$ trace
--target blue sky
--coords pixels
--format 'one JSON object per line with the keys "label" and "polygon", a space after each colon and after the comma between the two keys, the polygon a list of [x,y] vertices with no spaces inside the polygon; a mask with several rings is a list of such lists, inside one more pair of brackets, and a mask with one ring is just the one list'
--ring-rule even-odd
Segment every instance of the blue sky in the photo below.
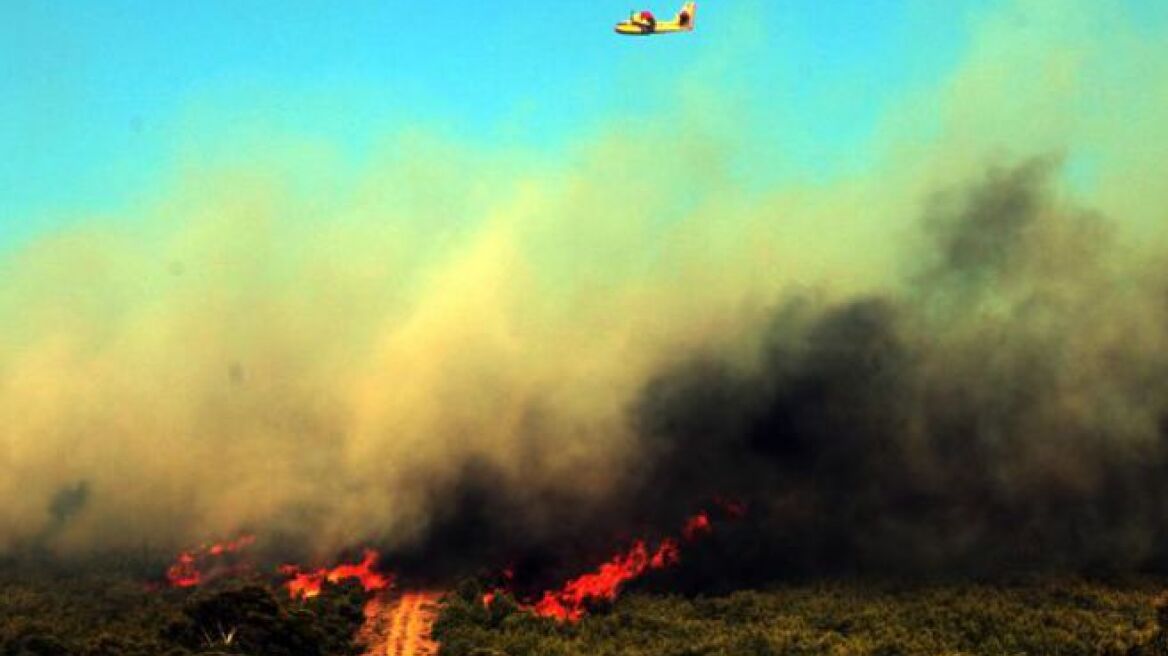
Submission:
{"label": "blue sky", "polygon": [[[754,124],[791,126],[783,146],[812,169],[826,161],[845,170],[893,99],[942,80],[963,57],[975,19],[1005,0],[787,0],[707,0],[699,5],[698,31],[691,35],[649,39],[619,38],[610,29],[631,7],[628,1],[590,0],[502,3],[371,1],[328,3],[300,0],[208,0],[184,5],[134,0],[71,3],[30,1],[0,5],[0,165],[0,241],[30,235],[58,215],[115,210],[163,178],[177,157],[230,148],[236,136],[265,131],[324,139],[355,158],[387,132],[419,128],[486,145],[514,145],[553,152],[596,131],[614,118],[654,119],[677,102],[675,75],[685,72],[692,88],[724,91],[740,116]],[[1162,0],[1124,0],[1142,24],[1163,23],[1168,13]],[[775,136],[762,130],[753,138],[761,153]],[[650,4],[659,15],[673,13],[676,2]]]}

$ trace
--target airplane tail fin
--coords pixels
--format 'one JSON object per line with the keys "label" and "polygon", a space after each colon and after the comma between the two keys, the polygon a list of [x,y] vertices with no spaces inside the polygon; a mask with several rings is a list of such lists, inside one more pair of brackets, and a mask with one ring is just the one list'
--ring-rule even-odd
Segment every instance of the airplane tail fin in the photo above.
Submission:
{"label": "airplane tail fin", "polygon": [[676,17],[677,23],[683,28],[687,30],[693,30],[696,19],[696,2],[688,1],[683,4]]}

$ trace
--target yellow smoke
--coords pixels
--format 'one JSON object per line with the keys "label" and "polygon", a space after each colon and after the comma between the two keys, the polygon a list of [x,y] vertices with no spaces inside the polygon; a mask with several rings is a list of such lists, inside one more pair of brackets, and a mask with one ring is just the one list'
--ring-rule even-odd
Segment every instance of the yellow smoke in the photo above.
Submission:
{"label": "yellow smoke", "polygon": [[[157,543],[179,545],[255,529],[299,532],[323,551],[362,542],[407,543],[424,533],[436,499],[474,458],[493,464],[535,502],[551,492],[584,503],[606,497],[640,453],[626,411],[648,377],[676,353],[700,346],[749,357],[750,338],[771,305],[793,288],[840,296],[892,286],[917,260],[916,216],[931,189],[980,174],[985,164],[1038,153],[1087,151],[1097,158],[1100,174],[1091,198],[1128,233],[1163,239],[1168,197],[1163,180],[1168,74],[1163,48],[1128,28],[1123,17],[1064,3],[1021,2],[982,24],[969,59],[940,89],[906,99],[886,119],[875,170],[824,186],[778,186],[763,196],[744,195],[719,162],[733,160],[736,140],[681,112],[693,138],[676,141],[677,128],[600,135],[549,165],[530,165],[513,152],[473,152],[435,139],[395,139],[354,179],[299,186],[319,172],[307,157],[220,171],[194,167],[132,215],[83,220],[11,254],[0,271],[0,551],[38,540],[63,551]],[[47,511],[55,494],[83,480],[93,493],[82,509],[62,523]],[[1093,35],[1099,20],[1116,27],[1105,42]]]}

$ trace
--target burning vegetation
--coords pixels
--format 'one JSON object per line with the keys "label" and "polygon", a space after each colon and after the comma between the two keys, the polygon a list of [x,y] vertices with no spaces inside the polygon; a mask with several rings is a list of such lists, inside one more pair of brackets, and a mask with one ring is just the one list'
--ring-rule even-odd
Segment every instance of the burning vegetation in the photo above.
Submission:
{"label": "burning vegetation", "polygon": [[[289,520],[277,508],[270,524],[230,541],[185,550],[159,570],[167,584],[154,601],[134,600],[131,615],[169,609],[154,638],[187,649],[256,650],[266,640],[333,641],[313,624],[333,621],[354,636],[368,636],[396,597],[427,598],[416,591],[453,588],[437,630],[454,654],[468,653],[469,636],[493,645],[480,631],[499,628],[506,654],[578,653],[563,643],[544,653],[510,642],[550,620],[566,636],[586,636],[663,613],[694,619],[709,610],[701,602],[647,601],[639,591],[716,595],[822,577],[914,580],[918,585],[953,575],[1005,581],[1019,573],[1139,575],[1164,572],[1168,558],[1168,271],[1158,263],[1118,258],[1106,220],[1059,197],[1052,187],[1052,161],[1040,160],[990,171],[973,185],[938,195],[926,206],[923,236],[929,246],[897,288],[857,295],[795,294],[781,296],[745,346],[691,345],[659,361],[625,401],[619,422],[581,425],[610,426],[627,441],[601,458],[613,442],[583,449],[605,473],[583,468],[552,484],[545,473],[560,418],[536,397],[510,417],[518,445],[489,456],[464,454],[439,467],[399,468],[389,482],[399,506],[418,502],[411,531],[367,536],[326,524],[328,537],[299,545],[287,535],[314,535],[301,515],[331,518],[327,496]],[[710,649],[786,649],[810,639],[820,646],[847,642],[850,628],[777,626],[749,614],[772,601],[734,597],[723,610],[750,615],[756,631]],[[82,527],[105,490],[99,483],[71,481],[50,497],[47,529],[21,545],[27,553],[41,553]],[[1083,634],[1111,645],[1157,644],[1132,600],[1093,589],[1102,616],[1122,615],[1117,635]],[[288,544],[322,553],[349,554],[331,563],[289,564]],[[14,645],[38,645],[43,630],[21,622],[4,638]],[[973,638],[936,637],[930,644],[1008,654]],[[883,596],[877,613],[901,614],[900,600]],[[355,557],[339,535],[371,545]],[[986,621],[1014,627],[1006,612]],[[819,590],[793,593],[811,605]],[[902,644],[881,633],[880,644]],[[905,631],[921,626],[902,617]]]}
{"label": "burning vegetation", "polygon": [[355,564],[340,564],[330,568],[322,568],[306,572],[296,565],[284,565],[279,568],[280,573],[289,578],[285,585],[292,598],[311,598],[319,595],[324,582],[338,583],[348,580],[353,580],[359,583],[362,589],[368,593],[386,589],[392,583],[392,576],[376,571],[379,555],[375,550],[366,549],[362,560]]}
{"label": "burning vegetation", "polygon": [[[518,606],[538,616],[551,618],[561,621],[575,622],[581,619],[590,605],[613,602],[625,585],[654,570],[662,570],[677,565],[681,559],[681,544],[675,537],[663,538],[652,551],[644,539],[638,539],[626,550],[615,554],[593,571],[571,579],[558,589],[545,591],[535,602]],[[709,515],[703,511],[687,520],[681,534],[685,543],[691,542],[713,531]],[[505,586],[485,593],[481,599],[488,608],[500,594],[516,595],[516,591]],[[504,569],[503,579],[508,583],[514,581],[514,569]]]}
{"label": "burning vegetation", "polygon": [[166,572],[166,579],[171,586],[183,588],[196,586],[207,581],[209,577],[245,573],[248,569],[248,564],[231,557],[254,543],[255,537],[251,535],[245,535],[231,541],[201,546],[197,549],[180,553]]}
{"label": "burning vegetation", "polygon": [[[1106,220],[1059,197],[1051,186],[1052,161],[1040,160],[990,171],[973,185],[935,196],[921,221],[928,249],[896,289],[842,297],[812,293],[781,296],[744,349],[691,346],[659,362],[623,407],[621,429],[629,441],[604,476],[578,475],[592,486],[586,495],[571,494],[532,473],[549,466],[541,432],[556,416],[533,405],[513,417],[524,447],[507,452],[509,460],[476,456],[444,465],[440,476],[398,471],[426,519],[405,535],[382,534],[357,556],[311,565],[288,564],[286,522],[277,520],[237,539],[182,551],[163,571],[170,594],[189,594],[185,644],[214,643],[221,649],[251,639],[214,605],[251,606],[274,622],[295,621],[300,609],[328,606],[329,589],[358,604],[367,629],[394,596],[448,587],[471,577],[449,600],[443,632],[458,655],[463,633],[513,617],[520,627],[550,618],[571,636],[598,608],[657,613],[634,593],[647,590],[712,595],[822,577],[900,578],[924,583],[953,575],[1005,580],[1019,573],[1139,575],[1168,567],[1168,304],[1168,270],[1153,262],[1117,258]],[[101,485],[72,482],[51,498],[50,529],[25,546],[32,550],[63,538],[103,493]],[[270,601],[257,588],[283,588],[282,600]],[[789,639],[769,634],[765,644],[790,646]],[[332,553],[347,553],[334,537]]]}

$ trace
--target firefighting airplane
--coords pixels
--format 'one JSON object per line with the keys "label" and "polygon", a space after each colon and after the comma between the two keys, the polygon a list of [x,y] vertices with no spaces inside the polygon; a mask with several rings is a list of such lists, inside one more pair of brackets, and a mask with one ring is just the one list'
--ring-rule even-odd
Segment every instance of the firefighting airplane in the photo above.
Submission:
{"label": "firefighting airplane", "polygon": [[629,19],[618,23],[615,27],[616,34],[642,36],[683,32],[689,32],[693,30],[696,17],[696,2],[685,2],[673,20],[658,21],[650,11],[632,12]]}

